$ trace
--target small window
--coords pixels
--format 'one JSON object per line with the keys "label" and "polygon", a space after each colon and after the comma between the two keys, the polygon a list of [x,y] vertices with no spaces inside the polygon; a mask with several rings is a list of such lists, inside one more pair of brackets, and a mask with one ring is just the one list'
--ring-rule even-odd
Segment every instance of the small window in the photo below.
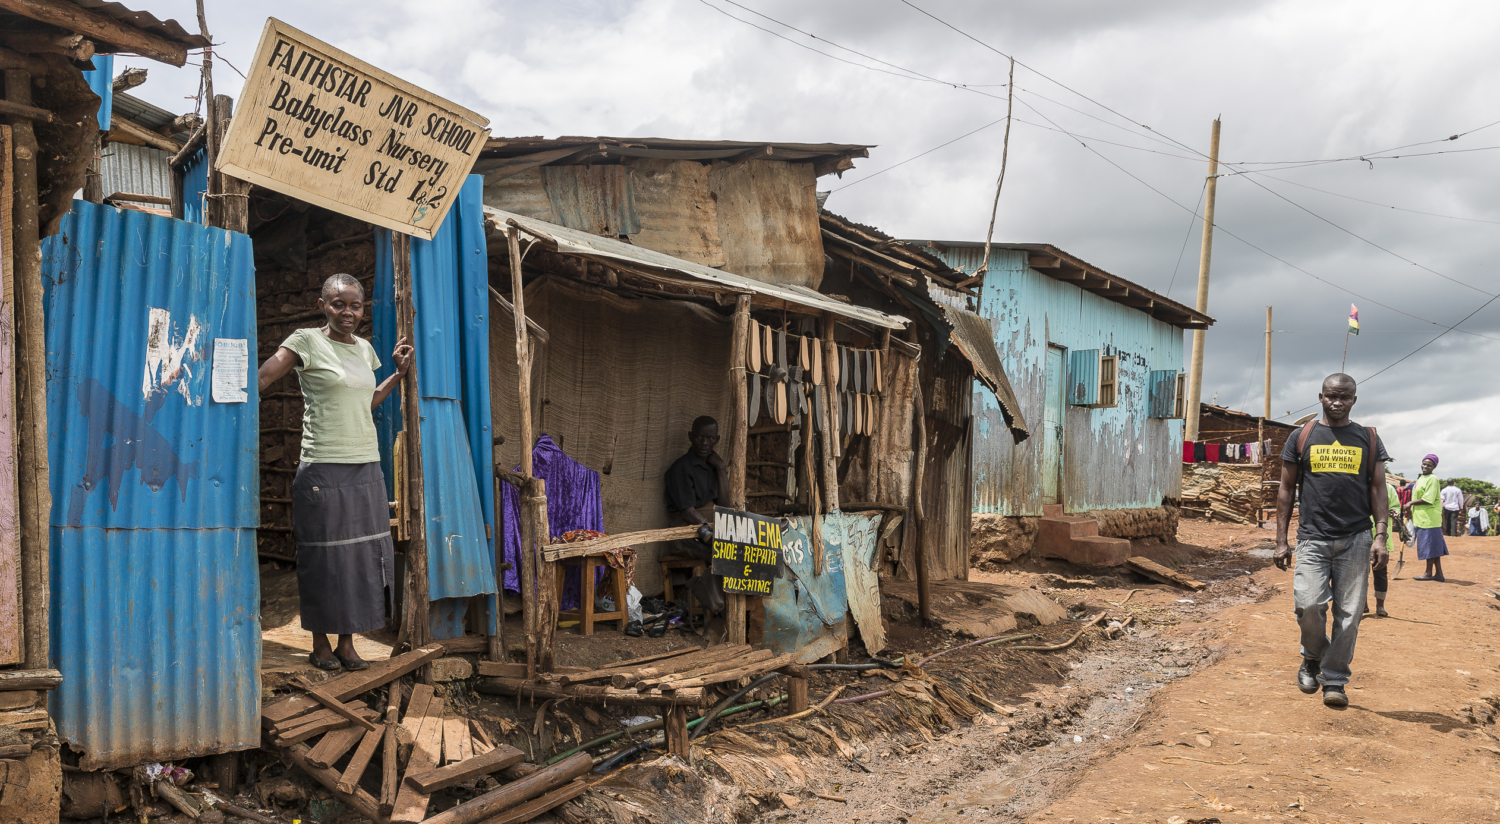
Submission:
{"label": "small window", "polygon": [[1155,370],[1150,373],[1149,382],[1149,416],[1155,418],[1184,418],[1186,398],[1185,374],[1175,370]]}
{"label": "small window", "polygon": [[1116,355],[1100,358],[1099,377],[1099,386],[1096,407],[1105,408],[1117,406],[1118,388],[1118,359]]}

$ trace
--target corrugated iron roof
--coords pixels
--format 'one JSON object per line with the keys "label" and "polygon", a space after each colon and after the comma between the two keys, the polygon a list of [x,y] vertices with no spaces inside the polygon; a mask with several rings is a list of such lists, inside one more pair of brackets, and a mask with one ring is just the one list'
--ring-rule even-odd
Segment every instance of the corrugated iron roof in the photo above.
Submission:
{"label": "corrugated iron roof", "polygon": [[995,345],[993,330],[988,320],[977,314],[944,304],[942,308],[952,329],[950,336],[953,344],[973,366],[976,378],[993,392],[999,402],[1004,419],[1017,443],[1029,437],[1029,430],[1002,364],[1001,358]]}
{"label": "corrugated iron roof", "polygon": [[[1153,317],[1184,329],[1204,329],[1215,323],[1212,317],[1123,278],[1109,273],[1051,244],[1033,243],[997,242],[992,244],[992,249],[1028,252],[1030,267],[1043,275],[1066,282],[1115,302],[1135,308]],[[975,241],[908,240],[907,242],[931,249],[960,271],[971,274],[979,267],[984,243]]]}
{"label": "corrugated iron roof", "polygon": [[502,231],[511,219],[527,233],[556,244],[560,253],[589,258],[621,261],[650,269],[664,271],[699,281],[716,284],[855,320],[882,328],[902,329],[910,322],[906,318],[844,303],[804,287],[767,283],[687,261],[617,240],[518,215],[485,205],[485,212],[490,222]]}
{"label": "corrugated iron roof", "polygon": [[[97,54],[134,53],[133,49],[102,36],[97,29],[118,25],[132,28],[165,42],[154,46],[160,52],[146,57],[175,65],[181,65],[188,49],[208,48],[209,42],[200,35],[189,33],[175,19],[161,20],[148,12],[133,10],[120,3],[97,0],[64,0],[80,10],[71,12],[65,9],[55,9],[41,3],[33,10],[22,4],[0,13],[0,30],[36,29],[41,23],[57,29],[85,34],[94,42]],[[80,22],[77,18],[93,16],[105,18],[99,25],[89,26]],[[121,36],[117,29],[114,36]]]}
{"label": "corrugated iron roof", "polygon": [[160,20],[149,12],[133,10],[118,2],[104,2],[100,0],[70,0],[72,4],[81,8],[102,13],[120,22],[157,36],[195,48],[206,48],[210,43],[200,35],[188,32],[174,19]]}
{"label": "corrugated iron roof", "polygon": [[[113,108],[118,114],[134,123],[155,132],[173,123],[178,115],[125,92],[114,93]],[[187,132],[179,132],[185,138]],[[102,119],[100,123],[108,123]]]}

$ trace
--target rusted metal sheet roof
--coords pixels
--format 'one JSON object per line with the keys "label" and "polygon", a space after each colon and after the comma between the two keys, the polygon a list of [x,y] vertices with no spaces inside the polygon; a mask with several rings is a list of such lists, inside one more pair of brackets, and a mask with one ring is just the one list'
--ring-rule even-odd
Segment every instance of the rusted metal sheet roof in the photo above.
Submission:
{"label": "rusted metal sheet roof", "polygon": [[[553,160],[563,159],[571,154],[568,150],[618,157],[701,160],[728,159],[751,154],[773,160],[798,161],[841,158],[866,157],[872,145],[713,140],[689,140],[660,138],[562,136],[554,138],[532,137],[490,137],[482,154],[486,158],[507,158],[546,152],[557,153]],[[485,173],[481,168],[476,167],[475,173]]]}
{"label": "rusted metal sheet roof", "polygon": [[0,31],[37,29],[40,23],[60,30],[84,34],[94,43],[96,54],[135,53],[135,49],[110,38],[133,40],[125,29],[134,28],[155,41],[137,42],[137,47],[148,44],[148,58],[179,66],[184,64],[187,50],[206,48],[210,43],[200,35],[190,33],[174,20],[160,20],[149,12],[133,10],[120,3],[97,0],[65,0],[58,4],[8,4],[8,9],[0,12]]}
{"label": "rusted metal sheet roof", "polygon": [[1015,442],[1025,440],[1030,434],[1019,404],[1010,385],[994,342],[994,336],[990,323],[978,314],[943,305],[943,310],[952,330],[950,337],[954,346],[973,366],[976,378],[993,392],[1000,405],[1005,421]]}
{"label": "rusted metal sheet roof", "polygon": [[[995,253],[1003,250],[1027,253],[1030,268],[1046,276],[1130,307],[1183,329],[1205,329],[1214,323],[1214,319],[1189,307],[1090,264],[1049,243],[992,243],[991,264],[993,270]],[[984,243],[971,241],[910,240],[906,242],[932,250],[956,269],[967,274],[974,274],[982,264]]]}
{"label": "rusted metal sheet roof", "polygon": [[258,403],[252,363],[246,362],[243,403],[212,397],[211,374],[228,366],[215,340],[243,341],[249,359],[256,352],[253,258],[249,237],[173,219],[76,200],[57,234],[42,243],[47,331],[47,398],[50,435],[53,659],[65,678],[51,701],[59,736],[82,754],[84,769],[112,768],[259,746],[259,596],[255,533],[259,518]]}
{"label": "rusted metal sheet roof", "polygon": [[160,20],[149,12],[133,10],[118,2],[102,2],[102,0],[70,0],[72,4],[84,9],[101,13],[115,20],[154,35],[195,48],[206,48],[210,43],[201,35],[188,32],[174,19]]}
{"label": "rusted metal sheet roof", "polygon": [[906,318],[844,303],[801,286],[772,284],[701,265],[613,239],[526,217],[487,206],[484,210],[491,224],[503,231],[511,219],[527,233],[556,245],[560,253],[607,261],[615,260],[649,269],[668,272],[688,278],[766,297],[840,316],[882,328],[902,329],[910,322]]}

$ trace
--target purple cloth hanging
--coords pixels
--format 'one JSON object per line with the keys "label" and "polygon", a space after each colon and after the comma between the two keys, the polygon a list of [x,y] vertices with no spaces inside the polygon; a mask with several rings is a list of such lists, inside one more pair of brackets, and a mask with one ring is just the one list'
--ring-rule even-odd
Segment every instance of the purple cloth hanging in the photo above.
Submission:
{"label": "purple cloth hanging", "polygon": [[[545,481],[550,535],[544,543],[550,543],[552,538],[579,528],[604,532],[600,473],[577,462],[560,449],[548,435],[542,433],[533,450],[533,471],[535,476]],[[508,483],[502,485],[503,512],[502,533],[505,557],[513,566],[503,574],[506,590],[520,592],[520,505],[517,490]],[[579,607],[580,587],[578,572],[569,570],[560,604],[562,609],[573,609]],[[604,571],[599,569],[596,578],[602,578]]]}

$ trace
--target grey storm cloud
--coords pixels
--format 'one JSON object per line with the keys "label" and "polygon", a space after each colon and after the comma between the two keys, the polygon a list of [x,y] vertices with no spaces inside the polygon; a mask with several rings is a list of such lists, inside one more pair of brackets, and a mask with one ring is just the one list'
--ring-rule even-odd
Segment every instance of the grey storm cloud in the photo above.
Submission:
{"label": "grey storm cloud", "polygon": [[[1313,404],[1321,377],[1339,369],[1349,304],[1359,305],[1363,333],[1349,342],[1347,371],[1362,381],[1356,419],[1380,427],[1399,468],[1411,471],[1421,453],[1445,450],[1443,472],[1500,480],[1500,437],[1487,365],[1500,353],[1500,305],[1491,305],[1420,352],[1411,353],[1500,293],[1495,267],[1500,211],[1495,192],[1500,153],[1500,116],[1489,85],[1500,56],[1492,47],[1500,7],[1474,3],[1296,2],[1200,3],[1187,0],[1002,3],[911,0],[961,33],[896,0],[665,0],[530,3],[473,0],[210,3],[210,22],[222,56],[245,72],[266,15],[272,15],[490,117],[495,135],[599,134],[872,143],[871,155],[841,179],[825,178],[832,210],[900,236],[982,240],[999,167],[1004,122],[954,140],[1005,116],[1007,60],[974,39],[1019,59],[1009,164],[996,227],[997,239],[1054,243],[1096,265],[1189,304],[1194,300],[1201,227],[1191,215],[1203,189],[1210,122],[1224,119],[1219,182],[1204,397],[1255,413],[1260,410],[1265,306],[1275,307],[1272,414],[1280,417]],[[140,95],[173,111],[191,109],[197,71],[154,66]],[[192,25],[190,1],[150,2],[151,12]],[[215,90],[235,95],[240,77],[221,65]]]}

